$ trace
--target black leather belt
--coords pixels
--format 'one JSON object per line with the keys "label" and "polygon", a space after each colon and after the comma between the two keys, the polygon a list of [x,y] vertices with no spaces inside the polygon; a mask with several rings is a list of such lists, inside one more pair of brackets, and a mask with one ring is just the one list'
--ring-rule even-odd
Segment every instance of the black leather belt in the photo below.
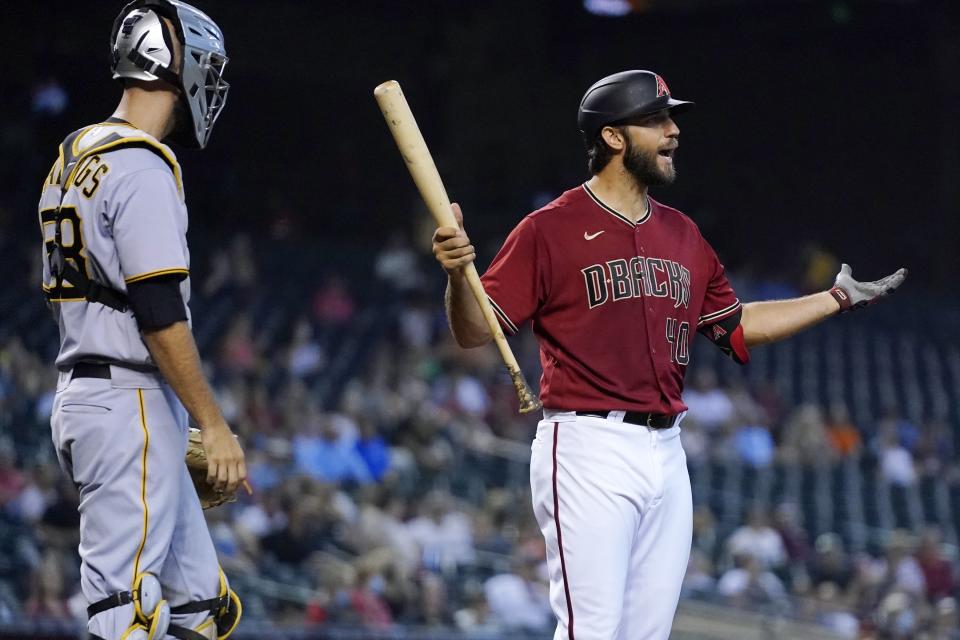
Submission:
{"label": "black leather belt", "polygon": [[100,363],[78,362],[73,366],[70,379],[85,378],[90,378],[111,379],[110,365]]}
{"label": "black leather belt", "polygon": [[[658,414],[632,411],[626,411],[621,422],[635,424],[656,429],[667,429],[673,427],[676,421],[677,415]],[[611,412],[594,410],[595,411],[576,411],[576,415],[599,417],[604,419],[608,419]]]}

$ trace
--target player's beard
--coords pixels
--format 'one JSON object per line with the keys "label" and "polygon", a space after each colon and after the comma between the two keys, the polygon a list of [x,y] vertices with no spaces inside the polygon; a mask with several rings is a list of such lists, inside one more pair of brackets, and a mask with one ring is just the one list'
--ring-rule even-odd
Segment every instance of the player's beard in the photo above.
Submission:
{"label": "player's beard", "polygon": [[673,183],[676,177],[676,171],[671,162],[667,171],[660,170],[658,159],[659,155],[656,150],[648,152],[633,146],[630,141],[629,137],[625,137],[625,147],[623,159],[623,166],[638,183],[647,187],[654,186],[668,185]]}
{"label": "player's beard", "polygon": [[181,97],[175,103],[173,111],[174,124],[172,134],[179,139],[191,134],[192,120],[186,100]]}

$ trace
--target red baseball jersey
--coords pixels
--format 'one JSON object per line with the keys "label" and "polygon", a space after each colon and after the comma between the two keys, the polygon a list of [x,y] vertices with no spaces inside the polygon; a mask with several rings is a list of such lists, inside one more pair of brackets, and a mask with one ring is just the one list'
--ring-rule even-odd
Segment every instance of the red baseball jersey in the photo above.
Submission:
{"label": "red baseball jersey", "polygon": [[681,396],[693,335],[739,312],[741,306],[712,247],[705,241],[695,223],[680,212],[650,199],[647,214],[635,223],[601,201],[584,185],[566,192],[545,207],[526,216],[511,233],[481,280],[505,332],[513,334],[529,319],[539,343],[543,371],[540,394],[545,407],[562,410],[631,410],[667,414],[685,411]]}

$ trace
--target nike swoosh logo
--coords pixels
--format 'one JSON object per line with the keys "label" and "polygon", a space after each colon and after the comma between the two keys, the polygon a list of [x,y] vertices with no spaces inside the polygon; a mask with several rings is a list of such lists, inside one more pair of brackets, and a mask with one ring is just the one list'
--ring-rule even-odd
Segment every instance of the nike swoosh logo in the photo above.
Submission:
{"label": "nike swoosh logo", "polygon": [[585,240],[590,240],[594,239],[606,231],[604,229],[593,234],[589,234],[585,231],[583,236]]}

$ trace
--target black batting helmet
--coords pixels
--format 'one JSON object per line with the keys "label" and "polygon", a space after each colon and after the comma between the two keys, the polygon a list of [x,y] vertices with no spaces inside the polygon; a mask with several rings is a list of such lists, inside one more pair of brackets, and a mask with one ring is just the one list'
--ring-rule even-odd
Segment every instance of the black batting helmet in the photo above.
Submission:
{"label": "black batting helmet", "polygon": [[645,70],[629,70],[610,75],[594,83],[586,92],[581,101],[578,114],[578,124],[585,143],[589,146],[604,126],[622,121],[636,116],[654,113],[666,108],[676,113],[692,108],[695,103],[673,99],[668,87],[662,77],[653,72]]}

